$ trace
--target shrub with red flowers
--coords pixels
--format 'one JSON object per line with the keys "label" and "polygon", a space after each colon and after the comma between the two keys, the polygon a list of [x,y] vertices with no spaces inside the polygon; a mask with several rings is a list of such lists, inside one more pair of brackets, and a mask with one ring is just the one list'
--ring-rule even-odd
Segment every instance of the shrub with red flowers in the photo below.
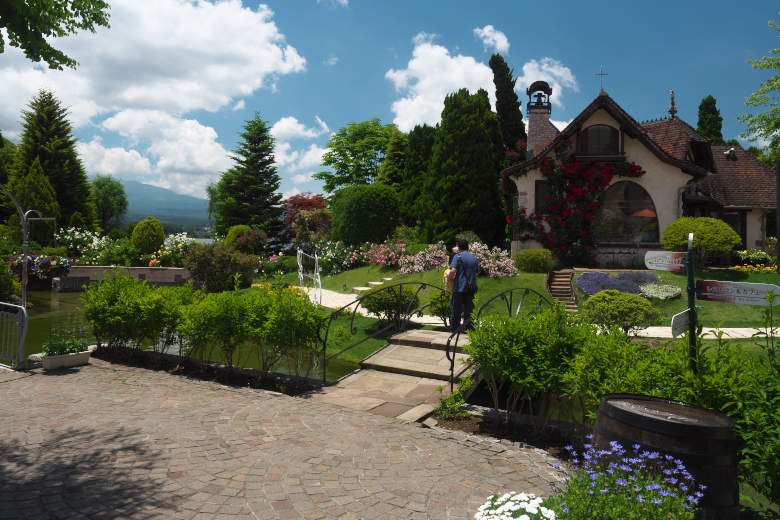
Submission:
{"label": "shrub with red flowers", "polygon": [[[521,241],[535,240],[554,253],[564,266],[578,265],[587,266],[595,264],[595,240],[592,230],[592,223],[599,211],[601,198],[615,177],[639,178],[646,173],[636,163],[606,164],[595,162],[577,162],[574,153],[568,154],[566,147],[556,151],[557,160],[546,156],[539,164],[539,170],[548,183],[547,211],[543,214],[527,213],[525,208],[519,209],[510,219]],[[519,175],[527,175],[526,170]]]}
{"label": "shrub with red flowers", "polygon": [[394,244],[388,241],[382,244],[370,244],[367,254],[368,262],[375,265],[386,266],[394,266],[398,265],[399,261],[406,251],[406,244],[399,240]]}

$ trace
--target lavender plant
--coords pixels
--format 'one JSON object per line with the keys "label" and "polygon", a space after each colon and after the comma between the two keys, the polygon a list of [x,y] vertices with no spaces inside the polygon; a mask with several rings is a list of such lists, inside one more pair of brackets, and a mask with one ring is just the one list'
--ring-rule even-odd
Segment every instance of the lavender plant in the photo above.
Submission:
{"label": "lavender plant", "polygon": [[605,290],[614,290],[637,295],[641,293],[640,286],[648,284],[657,284],[659,280],[658,276],[654,273],[650,273],[637,271],[621,272],[616,276],[612,276],[606,273],[598,271],[592,271],[583,274],[576,279],[576,282],[587,295],[592,295]]}

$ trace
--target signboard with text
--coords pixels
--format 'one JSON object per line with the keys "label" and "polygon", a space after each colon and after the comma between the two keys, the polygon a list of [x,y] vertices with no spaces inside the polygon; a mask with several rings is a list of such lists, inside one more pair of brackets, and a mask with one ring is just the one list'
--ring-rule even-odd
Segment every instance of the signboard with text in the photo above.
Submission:
{"label": "signboard with text", "polygon": [[690,309],[686,309],[686,310],[673,316],[671,326],[673,339],[683,334],[689,330],[690,324]]}
{"label": "signboard with text", "polygon": [[685,272],[685,264],[686,252],[654,251],[649,251],[645,253],[645,264],[648,269],[681,272]]}
{"label": "signboard with text", "polygon": [[[773,291],[775,295],[780,295],[780,289],[777,285],[757,283],[748,283],[721,281],[702,280],[697,282],[697,297],[701,300],[725,302],[743,304],[766,306],[770,306],[766,299],[769,291]],[[774,302],[774,306],[780,305],[780,298]]]}

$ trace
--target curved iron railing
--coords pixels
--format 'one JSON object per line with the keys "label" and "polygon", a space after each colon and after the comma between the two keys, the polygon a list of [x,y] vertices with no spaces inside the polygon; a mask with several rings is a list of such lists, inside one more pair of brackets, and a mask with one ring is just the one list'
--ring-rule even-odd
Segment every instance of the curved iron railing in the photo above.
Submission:
{"label": "curved iron railing", "polygon": [[[452,332],[447,341],[445,350],[446,356],[450,364],[450,390],[453,391],[454,385],[454,368],[458,343],[460,339],[460,334],[471,327],[473,321],[479,318],[483,313],[495,308],[494,303],[503,303],[506,305],[507,315],[513,318],[519,318],[522,311],[528,309],[523,307],[527,297],[532,294],[538,297],[534,306],[526,315],[537,314],[541,311],[544,305],[552,309],[553,304],[546,298],[535,290],[528,288],[513,288],[499,294],[491,299],[483,305],[466,321],[456,330]],[[519,300],[516,309],[514,305],[514,296],[519,292]],[[452,345],[453,338],[455,341],[454,345]]]}
{"label": "curved iron railing", "polygon": [[[393,328],[399,333],[405,331],[413,316],[423,317],[425,309],[430,307],[431,302],[420,307],[419,295],[421,291],[429,287],[435,290],[443,291],[442,287],[422,282],[406,282],[383,287],[357,299],[331,313],[328,317],[320,321],[318,328],[318,338],[322,345],[323,353],[323,382],[326,383],[327,362],[371,339]],[[358,309],[362,306],[366,311],[365,301],[386,291],[396,291],[397,287],[396,298],[388,298],[397,306],[391,307],[387,306],[387,301],[379,301],[386,306],[380,311],[385,313],[385,319],[388,323],[371,335],[331,356],[327,356],[327,346],[333,321],[347,315],[351,315],[349,330],[352,336],[358,334],[358,329],[355,325],[355,318],[358,314]],[[419,286],[413,296],[408,302],[404,302],[403,291],[404,286],[415,286]],[[443,319],[445,327],[447,322]]]}

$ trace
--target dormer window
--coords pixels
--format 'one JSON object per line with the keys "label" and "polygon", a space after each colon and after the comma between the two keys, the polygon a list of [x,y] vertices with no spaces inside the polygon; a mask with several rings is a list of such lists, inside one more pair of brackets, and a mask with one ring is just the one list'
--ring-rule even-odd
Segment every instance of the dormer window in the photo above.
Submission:
{"label": "dormer window", "polygon": [[605,125],[594,125],[581,130],[579,137],[579,155],[584,156],[615,156],[620,154],[619,131],[615,128]]}

